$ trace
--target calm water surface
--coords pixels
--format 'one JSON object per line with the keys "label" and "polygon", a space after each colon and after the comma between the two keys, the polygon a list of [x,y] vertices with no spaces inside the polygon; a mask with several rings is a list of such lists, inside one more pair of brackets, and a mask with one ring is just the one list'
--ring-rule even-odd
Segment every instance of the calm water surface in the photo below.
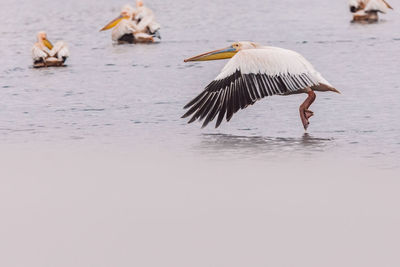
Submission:
{"label": "calm water surface", "polygon": [[[2,63],[0,67],[0,143],[5,144],[37,143],[82,145],[87,143],[128,147],[140,145],[171,149],[184,154],[203,153],[218,157],[243,157],[269,159],[293,154],[313,158],[328,154],[351,159],[370,159],[385,167],[396,167],[400,151],[400,77],[398,72],[400,51],[400,14],[390,11],[378,25],[353,25],[346,4],[341,1],[318,0],[278,1],[230,1],[229,5],[220,0],[210,2],[177,0],[172,2],[159,0],[148,1],[162,26],[162,43],[149,45],[112,45],[110,32],[98,32],[102,26],[117,15],[119,8],[127,1],[86,0],[53,1],[47,0],[23,1],[3,0],[0,5],[1,27],[0,55]],[[188,125],[180,117],[183,113],[182,107],[216,76],[226,62],[183,63],[183,58],[225,46],[237,40],[248,40],[295,50],[303,54],[343,94],[319,93],[312,109],[315,113],[307,135],[302,129],[297,109],[306,96],[272,97],[236,114],[231,122],[217,129],[211,127],[201,130],[199,124]],[[63,39],[69,43],[71,55],[66,68],[31,69],[30,49],[37,31],[45,29],[52,41]]]}

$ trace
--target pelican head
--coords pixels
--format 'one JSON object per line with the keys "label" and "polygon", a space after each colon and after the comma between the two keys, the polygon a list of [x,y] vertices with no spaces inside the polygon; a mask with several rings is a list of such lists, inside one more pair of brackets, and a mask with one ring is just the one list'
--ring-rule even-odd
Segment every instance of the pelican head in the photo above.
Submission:
{"label": "pelican head", "polygon": [[229,47],[213,51],[198,55],[184,60],[184,62],[195,61],[201,61],[216,60],[232,58],[236,53],[242,50],[253,49],[255,49],[259,47],[259,45],[255,43],[251,42],[236,42],[229,46]]}
{"label": "pelican head", "polygon": [[129,5],[125,5],[122,9],[120,15],[116,18],[110,22],[99,31],[103,31],[108,30],[119,24],[120,21],[124,19],[130,20],[134,16],[135,12],[134,8]]}
{"label": "pelican head", "polygon": [[49,40],[47,38],[47,33],[43,31],[39,31],[41,32],[38,32],[37,37],[37,41],[41,44],[45,46],[49,49],[51,50],[53,47],[53,46]]}
{"label": "pelican head", "polygon": [[136,7],[138,8],[143,6],[144,5],[142,0],[137,0],[136,3]]}
{"label": "pelican head", "polygon": [[362,0],[349,0],[350,12],[355,13],[365,8],[365,2]]}

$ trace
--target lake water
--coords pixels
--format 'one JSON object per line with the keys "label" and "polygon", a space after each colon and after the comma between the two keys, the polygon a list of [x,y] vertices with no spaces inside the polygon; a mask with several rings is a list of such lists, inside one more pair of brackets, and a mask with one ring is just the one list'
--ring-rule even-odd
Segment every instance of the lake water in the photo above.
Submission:
{"label": "lake water", "polygon": [[[49,144],[66,142],[79,145],[89,143],[127,146],[141,144],[176,150],[183,153],[202,152],[213,154],[227,151],[231,156],[260,158],[271,157],[281,153],[306,153],[310,157],[331,153],[350,158],[373,158],[385,165],[399,166],[393,159],[400,157],[400,122],[399,118],[400,84],[397,59],[400,55],[399,13],[392,12],[382,17],[385,21],[371,25],[354,25],[349,23],[351,17],[346,4],[340,2],[303,0],[299,1],[237,1],[227,6],[220,0],[206,5],[201,1],[153,1],[148,4],[156,11],[158,20],[163,26],[161,43],[152,45],[112,45],[109,32],[97,32],[101,27],[117,15],[125,1],[69,1],[60,5],[60,1],[12,1],[2,0],[1,16],[5,19],[1,27],[2,40],[0,47],[2,61],[0,75],[2,105],[0,109],[0,139],[3,144],[42,142]],[[298,106],[305,100],[305,95],[264,99],[253,106],[236,114],[231,122],[216,130],[211,126],[201,131],[200,124],[187,125],[180,117],[183,113],[182,107],[197,94],[219,73],[226,61],[197,63],[183,63],[184,58],[225,46],[237,40],[252,40],[260,43],[292,49],[302,53],[343,94],[319,93],[312,109],[316,115],[312,118],[308,136],[304,134],[298,115]],[[36,32],[45,29],[52,41],[63,39],[69,43],[71,54],[67,68],[31,69],[30,47],[35,41]]]}
{"label": "lake water", "polygon": [[[118,15],[120,8],[127,1],[85,0],[0,0],[0,59],[0,141],[3,161],[2,200],[1,209],[7,218],[1,230],[7,242],[0,244],[1,251],[8,251],[4,266],[264,266],[353,266],[395,266],[396,237],[399,238],[396,189],[400,187],[397,180],[361,180],[363,175],[373,173],[375,178],[397,176],[400,166],[400,78],[399,73],[400,43],[400,2],[392,0],[395,10],[383,15],[380,23],[368,25],[353,25],[346,1],[314,0],[183,1],[149,0],[145,1],[155,12],[161,27],[162,42],[149,45],[113,45],[110,32],[99,32],[100,28]],[[195,96],[219,73],[226,61],[183,63],[183,59],[245,40],[291,49],[303,54],[342,94],[320,93],[311,108],[314,112],[308,132],[304,133],[298,114],[298,108],[306,96],[271,97],[237,113],[230,122],[215,130],[212,123],[204,130],[199,123],[187,124],[181,117],[184,105]],[[65,68],[33,69],[29,51],[39,30],[46,30],[51,41],[63,39],[69,44],[71,55]],[[236,177],[232,182],[222,177],[228,173],[247,175],[232,167],[243,160],[258,172],[248,172],[249,185]],[[219,162],[229,170],[218,169],[215,181],[203,170]],[[344,165],[357,172],[335,175],[338,180],[327,178]],[[173,171],[163,164],[173,154]],[[287,174],[289,162],[301,167]],[[187,163],[187,173],[181,173],[181,160]],[[276,180],[282,170],[290,179]],[[317,174],[310,172],[324,158]],[[139,180],[149,173],[155,174],[151,180]],[[211,164],[193,164],[198,158]],[[273,180],[258,180],[265,175]],[[337,256],[327,252],[339,250]],[[314,260],[306,257],[318,253]],[[358,262],[352,255],[361,257]]]}

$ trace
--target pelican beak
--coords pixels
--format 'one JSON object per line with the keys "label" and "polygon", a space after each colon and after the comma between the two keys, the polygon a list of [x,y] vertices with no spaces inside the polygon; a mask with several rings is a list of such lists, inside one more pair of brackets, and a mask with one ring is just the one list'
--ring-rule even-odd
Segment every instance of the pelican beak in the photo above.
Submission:
{"label": "pelican beak", "polygon": [[216,60],[232,58],[238,51],[232,46],[230,46],[230,47],[218,50],[213,51],[206,53],[193,57],[189,58],[184,60],[184,62],[195,61],[201,61]]}
{"label": "pelican beak", "polygon": [[99,31],[103,31],[108,30],[116,26],[121,20],[125,18],[124,16],[120,15],[120,16],[116,18],[110,22]]}
{"label": "pelican beak", "polygon": [[47,39],[45,39],[44,38],[43,43],[47,48],[51,50],[53,47],[52,43]]}
{"label": "pelican beak", "polygon": [[385,4],[389,9],[393,9],[393,8],[387,1],[383,0],[383,1]]}

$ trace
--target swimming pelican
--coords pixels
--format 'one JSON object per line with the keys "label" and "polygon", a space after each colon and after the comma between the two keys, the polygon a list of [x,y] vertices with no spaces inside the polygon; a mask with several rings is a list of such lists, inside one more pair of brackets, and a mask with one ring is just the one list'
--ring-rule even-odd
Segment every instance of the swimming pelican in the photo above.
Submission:
{"label": "swimming pelican", "polygon": [[185,62],[225,59],[232,58],[226,65],[218,76],[206,87],[204,91],[187,104],[184,108],[190,108],[181,118],[192,116],[188,123],[204,119],[203,128],[218,115],[216,128],[220,125],[225,115],[228,122],[234,113],[251,105],[262,98],[274,95],[288,95],[302,93],[307,93],[309,97],[299,106],[300,116],[304,129],[308,128],[309,123],[308,119],[315,114],[309,108],[316,98],[314,91],[330,91],[338,93],[340,92],[330,85],[314,68],[305,58],[296,52],[276,47],[262,46],[252,42],[237,42],[227,48],[206,53],[185,60]]}
{"label": "swimming pelican", "polygon": [[121,44],[122,43],[154,42],[154,37],[140,30],[137,26],[137,23],[133,19],[136,13],[135,9],[129,5],[126,5],[122,8],[120,16],[113,20],[99,31],[104,31],[109,29],[114,28],[112,32],[112,40]]}
{"label": "swimming pelican", "polygon": [[349,0],[350,12],[354,13],[353,18],[353,22],[377,22],[379,19],[378,14],[379,12],[384,13],[389,9],[393,9],[389,3],[385,0]]}
{"label": "swimming pelican", "polygon": [[55,66],[63,66],[66,60],[69,56],[69,50],[65,42],[59,41],[53,46],[47,38],[46,32],[42,31],[37,34],[37,41],[32,48],[32,53],[33,63],[35,68]]}
{"label": "swimming pelican", "polygon": [[160,39],[161,39],[161,37],[159,31],[161,27],[155,20],[155,16],[153,11],[149,8],[145,6],[144,5],[142,0],[137,0],[136,3],[136,9],[137,11],[134,19],[137,21],[137,26],[141,31],[146,32]]}

